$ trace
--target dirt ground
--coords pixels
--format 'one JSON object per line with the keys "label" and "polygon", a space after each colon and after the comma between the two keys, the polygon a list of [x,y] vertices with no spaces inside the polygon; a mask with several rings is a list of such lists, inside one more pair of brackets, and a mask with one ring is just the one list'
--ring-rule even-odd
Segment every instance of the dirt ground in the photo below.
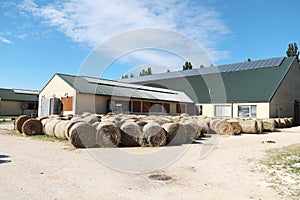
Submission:
{"label": "dirt ground", "polygon": [[[255,169],[259,165],[259,160],[265,158],[267,149],[279,148],[296,143],[300,143],[300,127],[295,127],[268,134],[232,136],[228,137],[220,137],[212,152],[206,158],[200,159],[200,150],[209,144],[210,138],[199,144],[193,144],[183,156],[170,166],[155,172],[140,174],[123,173],[106,167],[93,158],[86,149],[73,149],[66,141],[51,141],[8,134],[7,130],[0,129],[0,199],[121,199],[221,199],[259,199],[263,200],[268,199],[285,199],[284,195],[278,193],[267,180],[265,173]],[[162,174],[173,178],[167,181],[156,181],[149,178],[150,174]],[[130,151],[141,151],[141,148],[135,148]],[[261,141],[275,141],[271,143]]]}

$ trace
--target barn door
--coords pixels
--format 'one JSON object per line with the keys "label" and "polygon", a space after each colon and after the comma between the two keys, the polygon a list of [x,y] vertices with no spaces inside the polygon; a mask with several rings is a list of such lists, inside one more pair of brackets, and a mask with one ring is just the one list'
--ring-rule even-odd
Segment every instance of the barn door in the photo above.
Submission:
{"label": "barn door", "polygon": [[40,101],[40,106],[39,104],[40,108],[40,112],[39,116],[41,117],[48,116],[50,113],[50,99],[42,98]]}

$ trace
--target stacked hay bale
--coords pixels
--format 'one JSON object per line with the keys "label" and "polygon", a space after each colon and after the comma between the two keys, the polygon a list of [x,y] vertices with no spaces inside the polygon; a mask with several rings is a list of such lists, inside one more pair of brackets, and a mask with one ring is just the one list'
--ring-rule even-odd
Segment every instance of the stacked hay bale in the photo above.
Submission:
{"label": "stacked hay bale", "polygon": [[115,123],[107,121],[106,122],[100,123],[96,128],[96,140],[97,144],[101,147],[116,147],[120,144],[121,140],[121,134],[118,127],[117,127]]}
{"label": "stacked hay bale", "polygon": [[22,127],[23,125],[26,120],[30,119],[30,117],[26,115],[22,115],[18,117],[15,121],[15,128],[18,132],[22,133]]}
{"label": "stacked hay bale", "polygon": [[274,119],[264,119],[262,120],[263,124],[263,131],[269,131],[274,132],[276,128],[276,123]]}
{"label": "stacked hay bale", "polygon": [[158,123],[154,122],[149,122],[151,123],[147,123],[143,128],[142,137],[139,138],[139,144],[143,147],[148,147],[146,146],[154,147],[158,147],[166,145],[167,137],[166,139],[166,134],[164,130]]}
{"label": "stacked hay bale", "polygon": [[175,145],[180,145],[185,143],[186,141],[187,136],[186,132],[182,123],[176,122],[174,123],[169,123],[163,124],[163,127],[166,133],[167,139],[166,143],[168,144]]}
{"label": "stacked hay bale", "polygon": [[138,144],[139,139],[142,135],[142,134],[141,130],[139,126],[136,122],[129,120],[128,120],[122,124],[120,128],[121,132],[121,143],[122,145],[130,147],[139,146],[139,142]]}
{"label": "stacked hay bale", "polygon": [[251,119],[246,119],[248,120],[240,120],[239,123],[242,129],[242,133],[251,134],[256,134],[258,131],[257,123],[256,121]]}
{"label": "stacked hay bale", "polygon": [[96,128],[90,124],[86,122],[78,122],[74,124],[73,125],[70,129],[68,134],[69,140],[74,147],[79,148],[83,148],[94,147],[96,144]]}
{"label": "stacked hay bale", "polygon": [[240,135],[242,131],[242,128],[239,123],[239,120],[235,119],[230,119],[232,120],[227,120],[227,121],[231,126],[233,130],[233,135]]}
{"label": "stacked hay bale", "polygon": [[27,120],[26,120],[22,126],[22,131],[25,135],[29,135],[28,136],[41,134],[43,130],[43,126],[41,122],[39,120],[35,119],[29,119]]}

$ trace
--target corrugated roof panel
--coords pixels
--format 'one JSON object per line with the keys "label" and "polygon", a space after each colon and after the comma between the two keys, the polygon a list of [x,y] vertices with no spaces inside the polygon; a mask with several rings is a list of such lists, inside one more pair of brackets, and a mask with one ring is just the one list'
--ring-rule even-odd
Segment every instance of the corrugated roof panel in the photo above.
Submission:
{"label": "corrugated roof panel", "polygon": [[166,101],[176,101],[190,103],[194,102],[184,93],[174,90],[164,89],[151,87],[147,86],[143,86],[135,84],[122,83],[113,81],[105,80],[94,78],[82,76],[73,76],[62,74],[56,74],[64,80],[71,86],[79,92],[83,93],[94,94],[123,97],[145,99],[161,100]]}
{"label": "corrugated roof panel", "polygon": [[[261,67],[262,63],[258,64],[251,64],[251,70],[243,70],[231,71],[227,73],[216,73],[204,74],[196,76],[192,76],[173,78],[138,82],[141,84],[146,84],[150,85],[154,83],[158,85],[163,85],[171,89],[183,91],[195,102],[203,103],[248,102],[269,102],[273,96],[295,59],[294,57],[287,57],[277,66],[281,59],[277,59],[263,62],[264,66],[270,65],[270,63],[275,65],[274,67]],[[243,65],[244,68],[250,65]],[[236,68],[233,64],[231,67]]]}
{"label": "corrugated roof panel", "polygon": [[243,62],[230,64],[226,64],[222,65],[203,68],[199,68],[190,70],[179,71],[152,75],[147,76],[130,78],[119,80],[121,82],[133,83],[147,81],[166,79],[192,76],[209,74],[225,72],[241,71],[245,70],[262,68],[279,66],[283,61],[285,57],[279,57],[275,58],[272,58],[247,62]]}
{"label": "corrugated roof panel", "polygon": [[[38,93],[33,93],[31,92],[27,93],[23,90],[6,89],[0,88],[0,99],[2,100],[6,100],[23,101],[38,101]],[[24,92],[19,92],[22,91]],[[18,92],[15,92],[16,91]]]}

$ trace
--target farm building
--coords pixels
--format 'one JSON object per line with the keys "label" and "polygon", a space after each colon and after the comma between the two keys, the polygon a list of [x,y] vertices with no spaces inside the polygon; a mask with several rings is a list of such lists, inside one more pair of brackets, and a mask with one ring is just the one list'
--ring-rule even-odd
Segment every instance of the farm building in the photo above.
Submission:
{"label": "farm building", "polygon": [[300,66],[296,57],[280,57],[268,59],[230,64],[195,69],[182,71],[159,74],[147,76],[130,78],[120,80],[123,82],[139,84],[147,86],[152,86],[183,91],[194,101],[196,106],[201,114],[213,117],[235,117],[266,118],[289,117],[294,117],[295,121],[299,124],[300,80]]}
{"label": "farm building", "polygon": [[10,89],[5,89],[1,88],[0,91],[0,115],[3,116],[14,116],[24,114],[31,115],[35,115],[37,114],[38,106],[38,95],[39,91],[31,90]]}
{"label": "farm building", "polygon": [[149,112],[153,114],[174,114],[184,112],[188,112],[194,109],[194,103],[185,93],[178,91],[133,84],[123,83],[84,76],[75,76],[63,74],[55,74],[52,78],[41,91],[39,95],[39,116],[46,116],[52,114],[80,114],[84,112],[99,113],[115,112],[116,113],[125,113],[148,114]]}

